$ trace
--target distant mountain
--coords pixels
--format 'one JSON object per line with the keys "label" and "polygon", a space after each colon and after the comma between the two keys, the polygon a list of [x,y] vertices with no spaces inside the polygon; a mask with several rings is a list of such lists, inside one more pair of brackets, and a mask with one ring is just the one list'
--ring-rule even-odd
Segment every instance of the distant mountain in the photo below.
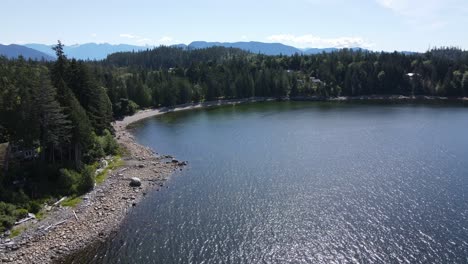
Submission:
{"label": "distant mountain", "polygon": [[4,56],[8,58],[17,58],[21,55],[22,56],[26,59],[41,60],[54,60],[54,57],[53,57],[48,54],[38,51],[38,50],[19,45],[14,44],[8,45],[1,45],[0,43],[0,55]]}
{"label": "distant mountain", "polygon": [[[106,43],[101,44],[91,43],[87,43],[85,44],[79,44],[67,46],[64,47],[64,51],[68,58],[72,58],[86,60],[99,60],[104,59],[110,54],[118,52],[139,51],[154,48],[147,46],[139,46],[123,44],[114,45]],[[24,46],[55,56],[54,52],[51,48],[55,45],[33,44],[27,44]]]}
{"label": "distant mountain", "polygon": [[[279,54],[290,56],[296,54],[304,54],[309,55],[313,54],[328,53],[340,50],[340,48],[313,48],[301,49],[283,44],[279,43],[248,42],[216,42],[194,41],[188,45],[188,49],[199,49],[206,48],[214,46],[219,46],[237,48],[254,53],[259,53],[267,55],[281,55]],[[349,48],[355,51],[360,50],[366,51],[364,49],[357,47],[355,48]]]}
{"label": "distant mountain", "polygon": [[324,53],[322,52],[328,53],[340,50],[337,48],[322,48],[324,49],[316,48],[308,48],[303,50],[303,54],[309,54],[307,55],[317,54]]}
{"label": "distant mountain", "polygon": [[212,42],[198,41],[194,41],[188,45],[188,49],[199,49],[211,47],[216,46],[228,47],[237,48],[254,53],[259,53],[267,55],[281,55],[279,54],[288,55],[292,55],[296,53],[303,53],[301,50],[294,47],[285,45],[280,43],[276,43],[250,42]]}
{"label": "distant mountain", "polygon": [[[188,45],[182,44],[176,44],[171,46],[186,49],[202,49],[217,46],[237,48],[246,51],[268,55],[281,55],[279,54],[290,56],[296,54],[303,54],[307,55],[333,52],[341,49],[337,48],[315,48],[301,49],[279,43],[247,42],[217,42],[195,41]],[[114,45],[106,43],[102,44],[90,43],[66,46],[64,48],[65,54],[70,58],[86,60],[102,60],[112,53],[121,52],[141,51],[154,48],[151,46],[139,46],[123,44]],[[24,46],[55,58],[55,54],[52,48],[55,45],[35,44],[26,44]],[[358,47],[350,49],[354,50],[365,50]]]}
{"label": "distant mountain", "polygon": [[28,48],[30,48],[41,52],[49,55],[55,57],[55,53],[52,49],[53,46],[52,45],[38,44],[26,44],[22,46],[24,46]]}
{"label": "distant mountain", "polygon": [[188,45],[184,44],[173,44],[175,45],[171,45],[171,47],[182,48],[183,49],[187,49]]}

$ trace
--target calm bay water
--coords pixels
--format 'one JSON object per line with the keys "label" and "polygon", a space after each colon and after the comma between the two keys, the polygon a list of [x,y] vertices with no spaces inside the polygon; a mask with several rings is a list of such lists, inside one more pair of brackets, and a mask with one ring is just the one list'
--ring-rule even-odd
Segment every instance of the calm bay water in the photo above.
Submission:
{"label": "calm bay water", "polygon": [[161,153],[175,155],[179,160],[189,160],[189,166],[172,177],[164,191],[150,193],[131,213],[118,234],[103,245],[82,255],[80,261],[100,263],[344,263],[350,262],[369,263],[464,263],[468,262],[468,108],[400,105],[369,105],[318,103],[276,102],[224,107],[212,109],[173,113],[140,122],[133,131],[137,140]]}

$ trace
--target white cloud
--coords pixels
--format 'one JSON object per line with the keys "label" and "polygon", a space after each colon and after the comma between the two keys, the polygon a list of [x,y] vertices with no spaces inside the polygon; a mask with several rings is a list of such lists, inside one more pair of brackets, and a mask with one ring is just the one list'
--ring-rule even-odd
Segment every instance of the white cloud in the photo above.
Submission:
{"label": "white cloud", "polygon": [[98,36],[97,35],[96,33],[92,33],[91,36],[92,37],[94,38]]}
{"label": "white cloud", "polygon": [[158,40],[160,41],[158,42],[165,44],[172,43],[174,39],[172,37],[168,36],[164,36]]}
{"label": "white cloud", "polygon": [[132,39],[139,38],[138,36],[130,34],[120,34],[119,36],[123,38],[127,38]]}
{"label": "white cloud", "polygon": [[168,45],[176,43],[174,42],[174,38],[170,36],[163,36],[158,40],[159,44],[164,45]]}
{"label": "white cloud", "polygon": [[145,43],[148,44],[146,43],[151,42],[151,39],[147,38],[140,38],[136,40],[136,42],[141,43]]}
{"label": "white cloud", "polygon": [[241,40],[245,41],[246,40],[249,38],[245,35],[242,35],[241,38]]}
{"label": "white cloud", "polygon": [[347,37],[327,38],[323,38],[309,34],[298,36],[290,34],[279,34],[267,37],[267,40],[273,42],[279,42],[285,44],[291,45],[300,48],[327,48],[331,47],[344,48],[356,47],[369,48],[373,46],[373,44],[359,37]]}
{"label": "white cloud", "polygon": [[148,43],[152,41],[152,39],[145,37],[140,36],[138,35],[128,34],[124,33],[126,34],[121,34],[119,35],[120,37],[130,39],[139,44],[150,44]]}

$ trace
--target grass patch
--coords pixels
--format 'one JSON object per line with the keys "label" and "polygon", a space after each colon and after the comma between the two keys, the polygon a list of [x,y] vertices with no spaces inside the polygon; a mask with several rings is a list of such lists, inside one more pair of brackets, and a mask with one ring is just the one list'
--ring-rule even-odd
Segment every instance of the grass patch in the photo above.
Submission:
{"label": "grass patch", "polygon": [[95,180],[97,185],[102,184],[105,180],[110,170],[113,170],[124,165],[123,161],[120,156],[115,156],[109,161],[108,165],[102,172],[97,175]]}
{"label": "grass patch", "polygon": [[65,207],[70,207],[74,208],[75,207],[83,200],[82,197],[72,197],[65,199],[62,203],[61,201],[61,205]]}
{"label": "grass patch", "polygon": [[24,227],[17,227],[19,228],[15,228],[11,229],[11,234],[10,232],[9,238],[11,239],[20,235],[26,228]]}
{"label": "grass patch", "polygon": [[45,212],[42,210],[40,211],[36,214],[35,215],[37,220],[41,220],[44,219],[45,215]]}

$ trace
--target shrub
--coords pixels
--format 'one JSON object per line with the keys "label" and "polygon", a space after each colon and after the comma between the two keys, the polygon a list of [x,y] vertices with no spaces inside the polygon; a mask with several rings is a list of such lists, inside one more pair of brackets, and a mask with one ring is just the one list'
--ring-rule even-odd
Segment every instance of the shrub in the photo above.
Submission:
{"label": "shrub", "polygon": [[122,98],[120,98],[119,102],[113,105],[113,111],[116,117],[122,117],[128,115],[132,115],[139,109],[139,105],[137,104],[133,101],[128,99]]}
{"label": "shrub", "polygon": [[0,232],[4,232],[9,229],[14,225],[15,221],[16,220],[14,216],[10,215],[4,215],[0,214]]}
{"label": "shrub", "polygon": [[81,194],[85,193],[89,191],[94,188],[95,180],[94,173],[95,175],[94,168],[91,166],[85,166],[82,171],[81,174],[81,178],[78,187],[78,193]]}
{"label": "shrub", "polygon": [[14,212],[16,208],[14,205],[8,203],[0,202],[0,215],[13,215]]}
{"label": "shrub", "polygon": [[73,170],[69,169],[60,169],[60,177],[58,183],[59,188],[61,193],[67,195],[73,194],[77,193],[78,189],[78,187],[81,176],[79,173]]}
{"label": "shrub", "polygon": [[92,141],[93,141],[90,147],[87,152],[84,156],[84,162],[87,163],[91,163],[104,156],[105,156],[105,153],[100,142],[100,137],[98,137],[93,131],[92,136]]}
{"label": "shrub", "polygon": [[29,200],[30,198],[26,195],[22,189],[18,190],[20,191],[13,191],[9,192],[8,196],[9,196],[8,202],[12,203],[13,204],[26,204]]}
{"label": "shrub", "polygon": [[80,195],[86,193],[94,187],[95,179],[94,174],[94,170],[93,166],[86,165],[81,171],[80,173],[76,171],[69,169],[61,169],[60,172],[61,176],[60,177],[60,188],[62,189],[62,193],[66,195]]}
{"label": "shrub", "polygon": [[14,216],[16,217],[16,221],[17,220],[24,218],[28,216],[28,210],[23,208],[19,208],[21,209],[16,209],[14,212]]}
{"label": "shrub", "polygon": [[3,232],[7,230],[13,226],[16,220],[15,213],[16,208],[14,205],[2,202],[0,202],[0,232]]}
{"label": "shrub", "polygon": [[99,143],[102,149],[106,155],[114,155],[118,154],[118,150],[119,148],[118,144],[111,133],[107,130],[108,129],[104,130],[103,136],[98,137],[97,140]]}
{"label": "shrub", "polygon": [[76,207],[82,200],[82,198],[80,197],[72,197],[68,198],[60,204],[63,206],[70,207]]}
{"label": "shrub", "polygon": [[30,201],[28,205],[29,211],[32,213],[36,214],[41,210],[42,206],[40,202],[36,201]]}

